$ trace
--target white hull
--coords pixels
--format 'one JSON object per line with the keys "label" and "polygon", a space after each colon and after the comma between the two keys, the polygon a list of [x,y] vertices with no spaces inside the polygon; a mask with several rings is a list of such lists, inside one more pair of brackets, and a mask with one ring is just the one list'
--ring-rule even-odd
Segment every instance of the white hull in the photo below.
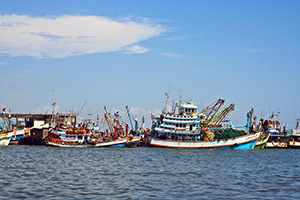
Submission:
{"label": "white hull", "polygon": [[266,144],[266,148],[287,148],[287,143],[283,142],[267,142]]}
{"label": "white hull", "polygon": [[7,133],[0,133],[0,146],[6,146],[8,145],[10,141],[12,136],[13,136],[14,132],[9,132]]}
{"label": "white hull", "polygon": [[125,147],[125,143],[127,142],[127,138],[120,138],[122,139],[118,139],[113,141],[108,141],[97,143],[93,146],[98,147]]}
{"label": "white hull", "polygon": [[289,147],[294,148],[300,148],[300,142],[294,141],[290,141],[288,145]]}
{"label": "white hull", "polygon": [[50,142],[47,142],[47,145],[51,146],[60,147],[65,147],[69,148],[67,147],[76,148],[74,147],[78,148],[82,148],[91,147],[94,145],[77,144],[75,145],[62,144]]}
{"label": "white hull", "polygon": [[212,148],[223,149],[253,149],[255,145],[255,144],[259,138],[260,133],[255,133],[257,134],[243,136],[232,139],[216,141],[182,141],[168,140],[164,140],[152,138],[151,139],[150,145],[153,146],[161,147],[176,148],[199,148],[208,149]]}

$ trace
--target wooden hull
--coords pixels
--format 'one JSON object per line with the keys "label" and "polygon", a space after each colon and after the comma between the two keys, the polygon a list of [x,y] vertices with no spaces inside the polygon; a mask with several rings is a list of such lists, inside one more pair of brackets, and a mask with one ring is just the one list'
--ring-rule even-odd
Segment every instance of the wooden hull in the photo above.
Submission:
{"label": "wooden hull", "polygon": [[108,141],[98,142],[93,146],[96,147],[115,147],[120,148],[125,147],[126,141],[127,143],[127,138],[122,138],[120,139],[115,140],[111,141]]}
{"label": "wooden hull", "polygon": [[138,143],[140,142],[140,138],[138,137],[134,137],[133,139],[126,142],[125,147],[137,147]]}
{"label": "wooden hull", "polygon": [[255,133],[257,134],[243,136],[232,139],[216,141],[185,141],[165,140],[151,138],[150,145],[153,146],[159,147],[176,148],[189,148],[210,149],[241,149],[245,150],[250,149],[254,149],[256,143],[259,138],[259,133]]}
{"label": "wooden hull", "polygon": [[255,149],[264,149],[269,138],[270,134],[263,140],[258,140],[255,146]]}
{"label": "wooden hull", "polygon": [[11,139],[11,136],[12,138],[14,132],[12,131],[13,132],[1,133],[0,134],[0,146],[7,146],[9,143]]}

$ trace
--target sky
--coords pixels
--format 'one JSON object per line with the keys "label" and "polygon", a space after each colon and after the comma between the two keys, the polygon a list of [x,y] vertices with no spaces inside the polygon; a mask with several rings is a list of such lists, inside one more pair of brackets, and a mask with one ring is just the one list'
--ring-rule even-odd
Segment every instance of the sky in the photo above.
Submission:
{"label": "sky", "polygon": [[257,117],[269,118],[272,112],[279,113],[278,117],[283,127],[286,123],[288,128],[294,128],[296,121],[300,116],[300,0],[254,0],[250,1],[228,0],[197,1],[191,0],[147,0],[143,1],[133,0],[85,0],[50,0],[39,1],[29,0],[0,0],[0,108],[6,107],[13,113],[50,113],[53,100],[62,112],[80,111],[84,113],[102,113],[105,105],[110,111],[123,110],[127,104],[133,116],[141,120],[141,116],[145,116],[147,126],[151,126],[150,112],[156,115],[163,109],[167,91],[169,97],[168,101],[179,100],[178,93],[182,94],[183,101],[191,100],[199,103],[199,109],[204,108],[219,98],[225,99],[225,105],[235,103],[235,109],[230,118],[236,126],[246,124],[246,114],[252,107]]}

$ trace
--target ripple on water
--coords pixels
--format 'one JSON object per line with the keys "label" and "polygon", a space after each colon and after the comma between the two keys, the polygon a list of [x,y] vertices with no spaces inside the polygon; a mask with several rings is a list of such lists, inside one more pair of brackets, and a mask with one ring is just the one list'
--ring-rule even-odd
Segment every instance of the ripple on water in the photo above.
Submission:
{"label": "ripple on water", "polygon": [[0,197],[7,199],[25,198],[34,199],[156,199],[300,199],[299,189],[300,185],[298,150],[265,150],[261,151],[203,150],[148,148],[112,149],[78,149],[74,148],[70,149],[54,148],[35,146],[14,146],[6,148],[1,148],[0,154],[1,170],[0,188],[1,187]]}

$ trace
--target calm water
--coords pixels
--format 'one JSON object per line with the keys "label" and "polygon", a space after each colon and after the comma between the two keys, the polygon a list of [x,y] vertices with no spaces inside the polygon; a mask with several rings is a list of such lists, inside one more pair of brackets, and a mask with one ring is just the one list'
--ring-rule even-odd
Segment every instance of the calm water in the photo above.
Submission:
{"label": "calm water", "polygon": [[108,149],[100,148],[74,149],[67,149],[37,146],[11,146],[0,148],[0,190],[0,198],[5,199],[27,198],[32,199],[300,199],[300,150],[253,150],[249,151],[219,150],[202,150],[150,148]]}

